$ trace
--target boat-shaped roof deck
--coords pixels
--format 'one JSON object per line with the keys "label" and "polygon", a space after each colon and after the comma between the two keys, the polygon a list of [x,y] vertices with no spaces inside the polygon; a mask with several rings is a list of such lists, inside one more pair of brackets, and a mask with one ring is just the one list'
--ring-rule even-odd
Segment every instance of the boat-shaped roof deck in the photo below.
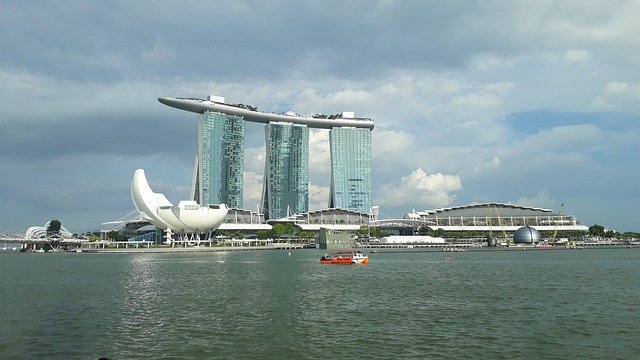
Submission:
{"label": "boat-shaped roof deck", "polygon": [[330,129],[336,127],[350,127],[372,129],[374,128],[374,121],[368,118],[344,117],[339,117],[331,119],[306,116],[295,114],[279,114],[263,112],[235,105],[215,101],[193,98],[185,98],[159,97],[158,101],[165,105],[179,109],[196,113],[203,113],[206,111],[219,112],[227,115],[240,116],[247,121],[260,123],[283,122],[305,125],[312,128]]}

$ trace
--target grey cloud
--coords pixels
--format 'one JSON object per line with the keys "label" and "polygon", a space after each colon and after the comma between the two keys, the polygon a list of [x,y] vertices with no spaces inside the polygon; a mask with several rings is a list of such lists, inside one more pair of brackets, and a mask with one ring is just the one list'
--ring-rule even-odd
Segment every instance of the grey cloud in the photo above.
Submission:
{"label": "grey cloud", "polygon": [[[625,148],[572,155],[589,161],[582,168],[566,170],[569,163],[553,160],[572,149],[543,152],[546,161],[526,162],[535,151],[519,144],[562,120],[512,128],[500,119],[518,111],[575,111],[578,125],[598,123],[590,118],[581,118],[589,99],[600,95],[612,105],[617,100],[602,87],[611,82],[628,82],[631,90],[640,80],[634,71],[640,61],[636,38],[638,2],[572,1],[553,2],[333,1],[278,1],[93,2],[71,1],[0,2],[0,99],[0,163],[4,172],[16,175],[2,178],[3,213],[12,212],[2,223],[27,224],[41,212],[37,204],[46,204],[49,213],[64,212],[80,224],[87,221],[79,214],[99,203],[109,210],[93,218],[108,219],[121,207],[129,209],[128,184],[134,168],[147,168],[151,178],[165,181],[169,199],[181,199],[175,185],[188,186],[195,147],[195,115],[166,108],[156,102],[155,96],[205,96],[210,90],[238,102],[253,101],[263,109],[322,111],[344,106],[377,120],[377,131],[396,129],[410,135],[408,148],[400,154],[375,150],[398,147],[389,135],[374,144],[374,191],[420,166],[430,173],[460,174],[464,187],[455,193],[457,204],[475,201],[510,201],[548,189],[548,197],[575,204],[589,192],[599,201],[608,195],[638,199],[632,164],[637,157],[637,140]],[[619,111],[630,111],[633,115],[601,129],[638,129],[636,98],[622,98]],[[258,148],[263,142],[263,126],[247,126],[247,147]],[[608,216],[630,228],[633,219],[623,219],[633,208],[630,201],[621,202],[620,216]],[[499,167],[473,173],[474,162],[486,163],[496,156],[503,162]],[[393,217],[421,204],[405,204],[382,211]],[[567,63],[563,56],[572,49],[585,56],[582,61]],[[514,90],[499,92],[487,88],[512,81]],[[483,56],[496,67],[476,68]],[[560,136],[545,143],[552,147],[563,141]],[[603,190],[600,184],[615,182],[615,187]],[[621,141],[601,135],[597,139]],[[362,98],[348,91],[364,92]],[[607,154],[613,161],[599,159]],[[606,164],[605,171],[593,171]]]}
{"label": "grey cloud", "polygon": [[142,156],[159,153],[169,154],[173,156],[184,156],[195,153],[195,121],[169,115],[159,118],[142,115],[95,114],[87,117],[72,118],[49,122],[38,119],[30,119],[19,122],[0,123],[0,155],[22,161],[46,161],[56,158],[76,154],[107,154],[129,156]]}
{"label": "grey cloud", "polygon": [[519,3],[489,4],[482,2],[455,3],[438,1],[378,2],[365,1],[347,2],[197,2],[164,3],[119,1],[97,2],[49,2],[1,5],[0,29],[5,35],[0,41],[4,51],[0,58],[5,67],[52,75],[67,79],[112,82],[130,78],[179,77],[190,79],[210,78],[220,81],[258,79],[276,79],[289,76],[316,78],[328,75],[359,79],[392,69],[439,69],[463,66],[475,52],[509,54],[533,50],[542,51],[582,42],[586,46],[611,46],[597,36],[599,28],[613,22],[614,9],[606,9],[609,17],[601,15],[602,9],[553,3]]}

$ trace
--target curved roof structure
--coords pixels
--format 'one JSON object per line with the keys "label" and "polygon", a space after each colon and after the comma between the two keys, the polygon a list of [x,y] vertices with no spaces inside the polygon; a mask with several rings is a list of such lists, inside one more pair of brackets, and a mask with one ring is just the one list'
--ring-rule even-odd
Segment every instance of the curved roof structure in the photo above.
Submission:
{"label": "curved roof structure", "polygon": [[407,218],[417,218],[441,215],[449,215],[456,216],[463,215],[467,216],[472,215],[486,215],[487,211],[493,212],[498,208],[501,214],[512,213],[522,215],[523,213],[535,215],[543,214],[551,214],[553,210],[544,208],[530,207],[507,203],[489,202],[487,203],[477,203],[459,206],[441,208],[437,208],[409,213],[404,216]]}
{"label": "curved roof structure", "polygon": [[[24,239],[43,239],[48,237],[52,234],[47,234],[47,228],[48,230],[51,221],[49,221],[43,226],[33,226],[28,228],[24,235]],[[60,230],[57,235],[61,237],[68,238],[72,238],[73,234],[63,226],[60,226]]]}
{"label": "curved roof structure", "polygon": [[[203,113],[206,111],[218,112],[229,115],[240,116],[247,121],[260,123],[283,122],[305,125],[312,128],[317,128],[330,129],[336,127],[350,127],[374,129],[374,120],[367,118],[343,117],[333,119],[308,117],[295,114],[279,114],[262,112],[232,105],[220,101],[191,98],[185,98],[159,97],[158,101],[168,106],[196,113]],[[210,97],[219,99],[225,101],[221,97]]]}
{"label": "curved roof structure", "polygon": [[493,231],[498,230],[515,231],[521,227],[528,225],[540,231],[547,230],[566,230],[587,231],[588,227],[581,225],[575,216],[556,213],[549,209],[524,206],[506,203],[490,202],[418,211],[413,211],[404,215],[404,219],[426,221],[431,229],[442,229],[448,231]]}
{"label": "curved roof structure", "polygon": [[227,208],[225,204],[201,206],[194,201],[181,201],[176,207],[162,194],[153,192],[148,183],[143,169],[139,169],[135,171],[131,186],[131,194],[134,204],[140,213],[142,217],[150,222],[154,225],[165,230],[170,229],[175,232],[188,233],[195,233],[214,230],[219,227],[227,213]]}

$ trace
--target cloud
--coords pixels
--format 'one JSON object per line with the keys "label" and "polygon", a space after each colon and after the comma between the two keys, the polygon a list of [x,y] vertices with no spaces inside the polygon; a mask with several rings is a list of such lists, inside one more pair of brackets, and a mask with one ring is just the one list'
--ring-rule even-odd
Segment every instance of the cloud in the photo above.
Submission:
{"label": "cloud", "polygon": [[244,204],[244,208],[256,211],[257,207],[260,203],[262,198],[263,182],[263,175],[245,171],[244,174],[244,190],[243,194]]}
{"label": "cloud", "polygon": [[532,197],[523,196],[519,198],[514,203],[520,205],[524,204],[527,206],[545,208],[554,208],[557,204],[557,200],[549,196],[547,189],[543,189]]}
{"label": "cloud", "polygon": [[597,110],[603,110],[607,111],[616,110],[620,111],[624,110],[629,111],[640,111],[640,83],[633,83],[616,81],[612,81],[605,84],[604,88],[600,94],[592,99],[590,107]]}
{"label": "cloud", "polygon": [[314,181],[326,185],[328,184],[330,176],[330,155],[329,134],[329,130],[315,129],[310,130],[309,139],[309,155],[310,181]]}
{"label": "cloud", "polygon": [[327,186],[321,186],[314,184],[309,184],[309,210],[324,209],[328,207],[330,188]]}
{"label": "cloud", "polygon": [[447,175],[440,173],[428,175],[421,168],[417,168],[411,174],[400,179],[400,184],[389,184],[382,186],[377,196],[376,203],[385,206],[393,206],[403,204],[417,204],[425,208],[433,206],[443,206],[448,205],[456,198],[451,192],[462,189],[462,183],[460,177],[456,175]]}
{"label": "cloud", "polygon": [[585,61],[590,58],[589,57],[589,52],[585,50],[579,49],[574,49],[567,51],[564,55],[565,60],[570,63],[580,62]]}
{"label": "cloud", "polygon": [[512,68],[515,63],[515,59],[502,56],[498,54],[494,53],[479,53],[473,55],[471,61],[471,67],[479,71]]}
{"label": "cloud", "polygon": [[[157,96],[203,97],[211,93],[225,96],[231,102],[248,103],[266,111],[294,111],[306,115],[350,111],[377,121],[373,136],[373,193],[398,215],[415,206],[455,202],[527,200],[543,201],[533,194],[543,188],[550,198],[578,204],[590,218],[605,217],[617,228],[637,226],[631,215],[640,196],[637,190],[640,116],[640,88],[636,70],[640,65],[640,49],[637,45],[639,2],[627,1],[613,5],[597,0],[584,7],[571,2],[402,2],[388,1],[228,2],[192,1],[159,6],[116,0],[107,4],[73,0],[63,8],[53,3],[5,2],[0,5],[0,32],[13,35],[0,37],[0,99],[0,163],[7,176],[0,180],[5,217],[0,229],[44,222],[55,211],[79,226],[93,218],[120,217],[115,208],[131,209],[127,186],[135,168],[146,168],[152,181],[158,179],[170,198],[180,199],[190,184],[195,146],[195,115],[158,104]],[[247,207],[258,201],[264,164],[264,125],[246,125],[245,173]],[[326,203],[329,167],[327,131],[310,132],[311,194],[313,207]],[[538,113],[517,126],[510,122],[510,114]],[[105,205],[106,210],[81,211],[88,202]],[[441,173],[440,188],[430,190],[424,183],[436,183]],[[211,22],[211,13],[226,14]],[[49,212],[42,212],[41,203],[47,203]],[[73,196],[74,186],[84,195]],[[594,209],[610,209],[599,214]]]}

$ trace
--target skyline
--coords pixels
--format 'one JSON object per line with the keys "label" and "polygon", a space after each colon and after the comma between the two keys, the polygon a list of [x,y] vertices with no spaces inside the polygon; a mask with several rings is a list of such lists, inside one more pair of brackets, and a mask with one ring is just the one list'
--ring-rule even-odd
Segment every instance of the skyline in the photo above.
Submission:
{"label": "skyline", "polygon": [[[293,111],[302,115],[351,111],[376,121],[372,134],[372,204],[380,206],[381,217],[400,217],[408,211],[486,202],[501,202],[559,210],[560,206],[588,226],[596,224],[620,231],[639,231],[640,222],[636,207],[640,200],[640,51],[635,35],[640,29],[634,15],[640,11],[639,1],[566,1],[505,3],[413,1],[303,2],[192,2],[157,5],[152,2],[56,2],[0,3],[0,79],[0,168],[1,230],[22,230],[55,218],[74,233],[98,228],[101,222],[114,220],[134,209],[128,191],[134,169],[145,168],[153,187],[174,202],[190,197],[197,115],[171,109],[157,102],[157,97],[224,95],[228,102],[245,102],[267,112]],[[309,208],[324,208],[330,192],[329,130],[309,130],[310,163]],[[264,125],[246,123],[244,193],[245,208],[255,209],[261,198],[264,161]],[[211,14],[226,14],[212,22]]]}

